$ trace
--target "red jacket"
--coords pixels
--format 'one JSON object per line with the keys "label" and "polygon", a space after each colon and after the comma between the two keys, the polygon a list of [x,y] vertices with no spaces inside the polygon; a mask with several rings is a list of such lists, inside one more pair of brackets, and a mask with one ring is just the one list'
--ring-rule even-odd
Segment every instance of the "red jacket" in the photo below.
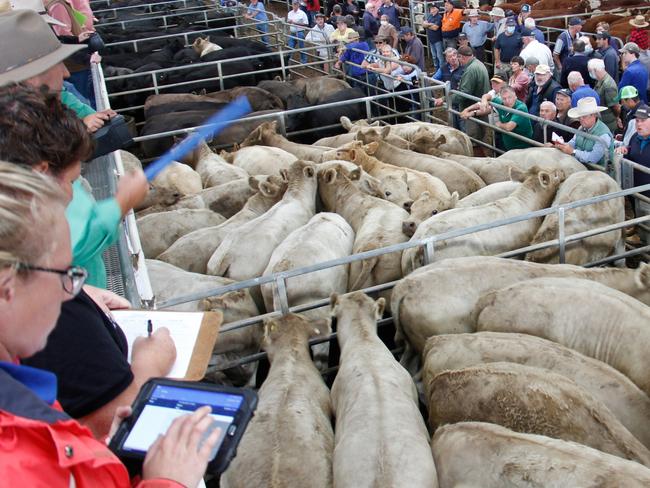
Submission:
{"label": "red jacket", "polygon": [[[35,368],[0,363],[0,483],[4,486],[44,487],[53,488],[128,487],[132,485],[125,467],[106,445],[94,438],[90,430],[49,405],[44,399],[57,391],[55,386],[46,383],[55,379],[54,375]],[[183,486],[171,480],[158,479],[142,481],[136,485],[140,488],[178,488]]]}

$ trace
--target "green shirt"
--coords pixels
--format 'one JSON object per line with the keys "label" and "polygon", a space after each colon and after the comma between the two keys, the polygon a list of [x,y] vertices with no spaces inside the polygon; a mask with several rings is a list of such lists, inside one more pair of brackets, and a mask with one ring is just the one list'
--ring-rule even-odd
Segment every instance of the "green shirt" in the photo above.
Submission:
{"label": "green shirt", "polygon": [[611,107],[619,104],[618,86],[612,77],[607,73],[604,78],[596,82],[594,89],[599,95],[601,105],[608,108],[608,110],[601,112],[601,121],[609,128],[612,133],[616,132],[617,128],[617,118]]}
{"label": "green shirt", "polygon": [[96,112],[93,108],[88,105],[84,104],[79,98],[72,93],[63,88],[60,96],[61,102],[76,113],[78,118],[82,119]]}
{"label": "green shirt", "polygon": [[107,288],[107,277],[102,255],[103,251],[115,242],[118,236],[119,223],[122,217],[120,208],[115,198],[111,198],[98,202],[84,189],[79,179],[73,183],[73,197],[66,210],[66,217],[70,226],[73,260],[74,265],[84,267],[88,272],[87,284],[101,288]]}
{"label": "green shirt", "polygon": [[[524,116],[503,110],[497,109],[499,117],[499,121],[503,123],[514,122],[516,125],[512,132],[531,139],[533,135],[533,128],[530,120]],[[506,133],[501,133],[503,143],[506,150],[529,148],[531,144],[511,136]],[[517,99],[513,107],[513,109],[528,113],[527,106],[521,101]],[[504,105],[500,97],[495,97],[493,101],[495,104]]]}
{"label": "green shirt", "polygon": [[[458,86],[458,91],[480,98],[490,90],[490,83],[487,69],[483,63],[482,63],[474,57],[465,67]],[[460,107],[460,111],[475,103],[475,101],[457,94],[454,94],[452,98],[452,104]]]}

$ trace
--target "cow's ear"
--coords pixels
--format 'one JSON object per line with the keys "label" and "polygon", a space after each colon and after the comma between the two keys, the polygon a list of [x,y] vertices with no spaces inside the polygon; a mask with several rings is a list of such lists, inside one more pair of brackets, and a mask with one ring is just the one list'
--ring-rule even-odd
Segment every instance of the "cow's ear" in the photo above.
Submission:
{"label": "cow's ear", "polygon": [[387,126],[384,126],[380,132],[381,137],[385,138],[389,135],[391,128],[388,124]]}
{"label": "cow's ear", "polygon": [[440,134],[435,138],[434,143],[436,146],[437,148],[438,146],[446,144],[447,140],[445,135],[444,134]]}
{"label": "cow's ear", "polygon": [[308,165],[303,168],[303,173],[307,178],[311,178],[314,177],[315,173],[315,170],[313,166],[312,165]]}
{"label": "cow's ear", "polygon": [[273,120],[270,124],[270,128],[275,132],[277,132],[278,121],[277,120]]}
{"label": "cow's ear", "polygon": [[338,303],[339,296],[338,293],[332,293],[330,296],[330,307],[332,311],[333,311],[335,307]]}
{"label": "cow's ear", "polygon": [[259,191],[260,189],[260,182],[253,176],[249,176],[248,182],[250,188],[256,191]]}
{"label": "cow's ear", "polygon": [[459,200],[459,193],[456,191],[454,191],[451,195],[450,204],[449,208],[455,208]]}
{"label": "cow's ear", "polygon": [[283,180],[283,181],[288,182],[289,180],[289,174],[287,169],[282,169],[278,171],[280,172],[279,173]]}
{"label": "cow's ear", "polygon": [[376,307],[376,318],[377,320],[382,319],[385,308],[385,299],[384,297],[380,297],[375,303]]}
{"label": "cow's ear", "polygon": [[371,127],[376,127],[381,125],[380,122],[381,121],[376,121],[371,124],[368,125]]}
{"label": "cow's ear", "polygon": [[341,116],[340,118],[340,122],[343,128],[349,132],[352,127],[353,124],[349,118],[345,116]]}
{"label": "cow's ear", "polygon": [[351,161],[356,161],[357,159],[358,154],[356,150],[357,149],[352,149],[350,150],[349,151],[349,156]]}
{"label": "cow's ear", "polygon": [[523,182],[526,177],[526,173],[521,171],[519,168],[513,166],[509,166],[509,172],[510,180],[512,181]]}
{"label": "cow's ear", "polygon": [[639,289],[643,289],[648,290],[650,289],[650,264],[646,263],[641,263],[635,272],[634,277],[635,282]]}
{"label": "cow's ear", "polygon": [[551,183],[552,178],[550,174],[548,172],[544,171],[540,171],[538,174],[538,178],[540,183],[543,188],[548,188]]}
{"label": "cow's ear", "polygon": [[358,167],[351,171],[350,172],[348,178],[352,181],[356,181],[360,180],[361,174],[361,168]]}
{"label": "cow's ear", "polygon": [[404,182],[408,184],[408,173],[405,169],[402,173],[402,177],[404,181]]}
{"label": "cow's ear", "polygon": [[275,189],[276,187],[275,186],[263,181],[259,183],[259,190],[261,194],[267,197],[273,197],[276,193]]}
{"label": "cow's ear", "polygon": [[376,142],[372,142],[364,146],[364,149],[367,154],[372,155],[377,151],[378,147],[378,143]]}
{"label": "cow's ear", "polygon": [[336,176],[337,174],[336,169],[332,168],[328,168],[323,174],[323,179],[326,184],[332,184],[336,180]]}

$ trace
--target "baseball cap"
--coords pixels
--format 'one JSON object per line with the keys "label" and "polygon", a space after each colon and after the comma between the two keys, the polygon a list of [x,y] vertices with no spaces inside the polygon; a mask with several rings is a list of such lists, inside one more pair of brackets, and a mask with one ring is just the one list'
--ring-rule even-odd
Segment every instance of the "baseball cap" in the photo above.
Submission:
{"label": "baseball cap", "polygon": [[413,34],[414,32],[412,28],[408,26],[405,26],[400,29],[400,37],[401,37],[407,34]]}
{"label": "baseball cap", "polygon": [[634,86],[628,85],[621,88],[619,97],[620,99],[624,99],[635,98],[639,96],[638,91]]}
{"label": "baseball cap", "polygon": [[320,17],[325,18],[326,16],[321,12],[319,12],[315,14],[315,18],[319,18]]}
{"label": "baseball cap", "polygon": [[640,50],[639,45],[633,42],[628,42],[618,51],[621,53],[630,52],[628,53],[640,54]]}
{"label": "baseball cap", "polygon": [[474,54],[473,49],[469,46],[462,46],[458,48],[458,54],[464,56],[473,56]]}
{"label": "baseball cap", "polygon": [[583,23],[582,19],[578,17],[573,17],[569,19],[569,23],[567,24],[570,26],[582,25]]}
{"label": "baseball cap", "polygon": [[550,67],[547,65],[543,64],[539,64],[536,68],[534,73],[537,74],[550,74],[551,72]]}
{"label": "baseball cap", "polygon": [[531,6],[527,4],[523,4],[521,7],[521,12],[524,13],[529,13],[531,10]]}
{"label": "baseball cap", "polygon": [[462,33],[462,32],[458,34],[458,39],[466,39],[468,38],[466,33]]}
{"label": "baseball cap", "polygon": [[506,77],[499,73],[495,73],[497,74],[494,74],[490,80],[491,81],[504,82],[508,81],[504,78]]}
{"label": "baseball cap", "polygon": [[506,21],[506,25],[510,26],[511,25],[516,25],[516,22],[514,18],[512,17],[508,17]]}
{"label": "baseball cap", "polygon": [[505,13],[503,9],[500,7],[494,7],[489,13],[490,15],[495,16],[505,17]]}
{"label": "baseball cap", "polygon": [[636,110],[635,114],[635,118],[644,120],[650,118],[650,107],[649,107],[645,104],[641,104]]}
{"label": "baseball cap", "polygon": [[356,31],[351,31],[347,36],[347,38],[351,40],[352,39],[358,39],[360,36],[358,32]]}
{"label": "baseball cap", "polygon": [[558,94],[571,98],[572,94],[570,90],[568,89],[561,89],[556,92],[556,96]]}
{"label": "baseball cap", "polygon": [[535,35],[533,31],[532,30],[525,27],[521,29],[520,35],[523,37],[534,37]]}
{"label": "baseball cap", "polygon": [[479,16],[478,10],[476,9],[470,9],[468,15],[468,17],[475,17]]}
{"label": "baseball cap", "polygon": [[79,50],[87,48],[85,44],[62,44],[43,18],[36,12],[32,10],[16,10],[0,15],[0,43],[3,53],[0,57],[0,87],[9,83],[23,81],[43,73]]}

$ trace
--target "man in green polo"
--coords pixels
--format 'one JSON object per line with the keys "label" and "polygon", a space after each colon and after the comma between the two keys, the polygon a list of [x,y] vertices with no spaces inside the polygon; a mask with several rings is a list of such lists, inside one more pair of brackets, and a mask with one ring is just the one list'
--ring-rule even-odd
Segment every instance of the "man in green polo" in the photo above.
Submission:
{"label": "man in green polo", "polygon": [[554,142],[554,146],[566,154],[572,155],[583,164],[591,164],[600,166],[605,171],[606,163],[612,159],[614,147],[614,138],[608,127],[600,119],[599,114],[607,109],[598,105],[594,97],[586,97],[579,100],[577,106],[568,111],[569,117],[580,120],[580,131],[596,137],[598,139],[587,138],[578,133],[567,143]]}

